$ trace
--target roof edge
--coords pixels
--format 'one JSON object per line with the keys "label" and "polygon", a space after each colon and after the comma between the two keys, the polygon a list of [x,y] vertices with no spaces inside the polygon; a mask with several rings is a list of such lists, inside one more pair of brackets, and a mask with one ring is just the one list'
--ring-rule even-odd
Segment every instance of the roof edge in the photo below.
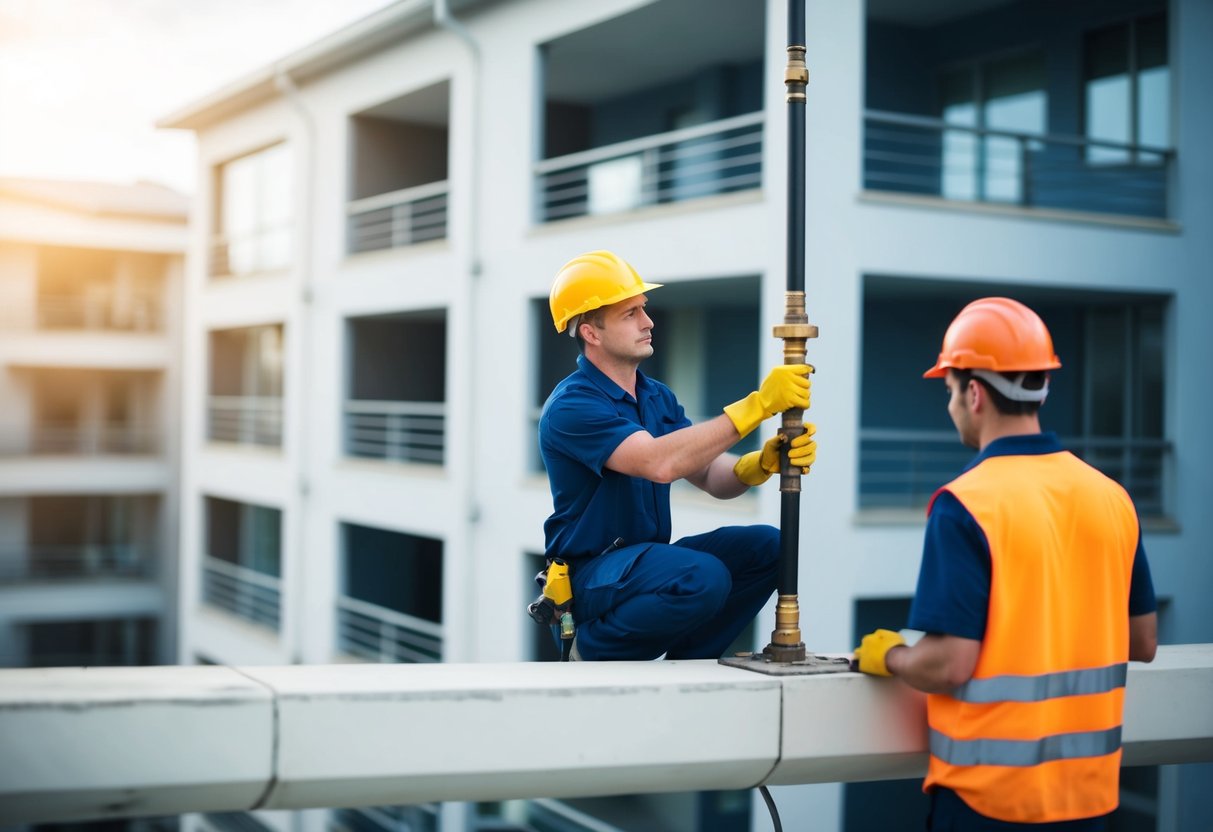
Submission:
{"label": "roof edge", "polygon": [[363,55],[380,50],[394,41],[433,26],[433,0],[400,0],[250,73],[183,107],[156,120],[155,127],[163,129],[200,130],[227,116],[280,94],[277,78],[285,73],[297,81],[316,76]]}

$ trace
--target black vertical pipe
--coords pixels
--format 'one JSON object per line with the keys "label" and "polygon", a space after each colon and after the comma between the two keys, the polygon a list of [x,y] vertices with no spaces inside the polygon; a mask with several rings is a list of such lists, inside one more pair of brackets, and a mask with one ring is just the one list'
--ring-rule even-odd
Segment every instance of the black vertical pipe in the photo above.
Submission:
{"label": "black vertical pipe", "polygon": [[[806,171],[805,167],[806,145],[806,97],[789,94],[787,115],[788,177],[787,187],[786,288],[788,292],[803,292],[805,287]],[[798,594],[799,533],[800,517],[800,492],[798,487],[794,492],[781,491],[781,557],[778,592],[781,596]],[[805,48],[805,0],[788,0],[788,46]]]}
{"label": "black vertical pipe", "polygon": [[[806,131],[805,98],[788,97],[788,172],[787,291],[805,291],[805,177]],[[788,45],[805,47],[805,27],[804,0],[788,0]]]}

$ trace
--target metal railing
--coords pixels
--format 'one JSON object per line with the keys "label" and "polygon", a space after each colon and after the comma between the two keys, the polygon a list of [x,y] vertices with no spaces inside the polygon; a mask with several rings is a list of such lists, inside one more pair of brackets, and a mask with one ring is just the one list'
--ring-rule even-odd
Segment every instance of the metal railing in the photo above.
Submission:
{"label": "metal railing", "polygon": [[941,119],[894,112],[867,110],[865,114],[864,160],[864,188],[958,200],[1156,218],[1168,217],[1168,180],[1177,155],[1172,149],[1061,135],[959,125]]}
{"label": "metal railing", "polygon": [[446,405],[442,402],[419,402],[372,400],[348,400],[344,406],[344,446],[346,454],[357,457],[442,465],[444,461]]}
{"label": "metal railing", "polygon": [[208,262],[208,273],[210,277],[240,276],[283,269],[289,265],[291,257],[290,246],[291,223],[284,223],[276,225],[263,227],[251,232],[234,237],[224,234],[216,234],[211,238]]}
{"label": "metal railing", "polygon": [[208,439],[218,441],[267,446],[280,446],[282,441],[283,405],[281,397],[269,396],[213,396],[208,397]]}
{"label": "metal railing", "polygon": [[428,803],[414,806],[390,806],[345,808],[335,809],[331,812],[328,832],[437,832],[441,829],[440,818],[440,804]]}
{"label": "metal railing", "polygon": [[106,578],[147,578],[153,575],[155,564],[151,553],[146,547],[135,544],[107,544],[43,545],[33,544],[19,549],[0,550],[0,583],[11,583],[32,580],[60,580]]}
{"label": "metal railing", "polygon": [[347,654],[383,663],[429,663],[442,661],[443,627],[436,623],[343,595],[337,599],[337,631],[338,649]]}
{"label": "metal railing", "polygon": [[591,214],[609,214],[655,204],[678,202],[695,198],[757,188],[761,186],[764,112],[755,112],[540,161],[534,167],[538,197],[538,218],[544,222]]}
{"label": "metal railing", "polygon": [[440,181],[351,201],[347,206],[348,252],[355,253],[408,246],[427,241],[446,238],[447,232],[448,198],[449,185],[447,181]]}
{"label": "metal railing", "polygon": [[[859,508],[924,508],[934,491],[957,476],[974,457],[975,451],[960,444],[954,432],[881,429],[863,429],[859,435]],[[1165,513],[1163,483],[1172,448],[1168,441],[1144,439],[1131,440],[1084,437],[1061,437],[1062,446],[1123,485],[1133,499],[1141,516],[1159,516]]]}
{"label": "metal railing", "polygon": [[97,456],[102,455],[145,455],[158,453],[160,434],[158,429],[118,422],[111,423],[41,422],[33,425],[26,435],[5,436],[0,442],[0,456],[57,455]]}
{"label": "metal railing", "polygon": [[202,598],[203,602],[275,631],[279,630],[281,614],[281,578],[270,575],[211,556],[205,556],[203,560]]}
{"label": "metal railing", "polygon": [[61,294],[39,294],[36,301],[36,322],[39,329],[54,329],[147,332],[161,330],[163,326],[161,303],[153,296],[139,295],[120,299],[115,292],[108,292],[103,295]]}

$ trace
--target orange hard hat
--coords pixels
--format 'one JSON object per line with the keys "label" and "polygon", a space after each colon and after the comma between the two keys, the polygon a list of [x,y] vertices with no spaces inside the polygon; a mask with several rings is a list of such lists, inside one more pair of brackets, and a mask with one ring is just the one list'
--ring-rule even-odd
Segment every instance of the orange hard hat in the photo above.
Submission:
{"label": "orange hard hat", "polygon": [[1061,364],[1055,353],[1051,336],[1045,324],[1035,312],[1018,301],[1001,297],[990,297],[974,301],[961,310],[949,326],[944,337],[941,351],[935,365],[924,374],[924,378],[945,377],[947,369],[985,370],[997,373],[1042,371],[1060,368]]}
{"label": "orange hard hat", "polygon": [[634,297],[663,285],[644,282],[632,266],[612,252],[599,250],[580,255],[562,266],[554,280],[549,299],[553,322],[558,332],[564,332],[570,320],[584,313]]}

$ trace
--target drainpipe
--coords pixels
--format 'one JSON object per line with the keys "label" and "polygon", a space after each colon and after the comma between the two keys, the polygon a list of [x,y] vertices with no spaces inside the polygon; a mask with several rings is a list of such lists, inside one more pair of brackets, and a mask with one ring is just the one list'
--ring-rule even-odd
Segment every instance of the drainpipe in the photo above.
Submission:
{"label": "drainpipe", "polygon": [[[481,117],[481,73],[482,59],[479,44],[464,25],[451,14],[448,0],[434,0],[433,17],[435,25],[449,31],[467,45],[472,64],[472,115],[468,127],[471,139],[471,155],[469,167],[469,186],[466,190],[469,199],[468,256],[465,302],[468,337],[463,340],[474,348],[474,339],[478,331],[477,284],[482,272],[479,213],[475,195],[480,186],[481,145],[478,122]],[[467,553],[463,599],[476,598],[476,548],[473,544],[481,510],[476,495],[477,472],[476,435],[473,429],[466,432],[471,439],[466,455],[463,482],[463,500],[467,529]],[[459,606],[475,652],[478,645],[476,613],[477,604],[473,602]],[[469,413],[473,412],[477,388],[475,363],[470,361],[466,377],[465,398]],[[464,657],[470,661],[478,656]]]}
{"label": "drainpipe", "polygon": [[[294,246],[299,257],[297,266],[301,285],[300,290],[301,312],[295,327],[300,346],[301,365],[293,375],[299,391],[297,398],[301,405],[297,414],[299,465],[297,480],[298,500],[295,522],[297,540],[294,547],[297,556],[291,561],[295,576],[301,576],[308,551],[307,519],[311,488],[310,465],[311,446],[310,365],[313,351],[310,337],[314,295],[314,271],[312,263],[312,222],[315,169],[316,128],[314,119],[303,103],[298,89],[287,70],[279,65],[275,67],[275,84],[299,118],[305,137],[303,152],[303,175],[296,204],[303,206],[296,222],[299,243]],[[296,626],[296,646],[292,649],[291,662],[302,663],[307,605],[300,592],[304,584],[298,577],[293,577],[288,587],[295,606],[293,618]]]}

